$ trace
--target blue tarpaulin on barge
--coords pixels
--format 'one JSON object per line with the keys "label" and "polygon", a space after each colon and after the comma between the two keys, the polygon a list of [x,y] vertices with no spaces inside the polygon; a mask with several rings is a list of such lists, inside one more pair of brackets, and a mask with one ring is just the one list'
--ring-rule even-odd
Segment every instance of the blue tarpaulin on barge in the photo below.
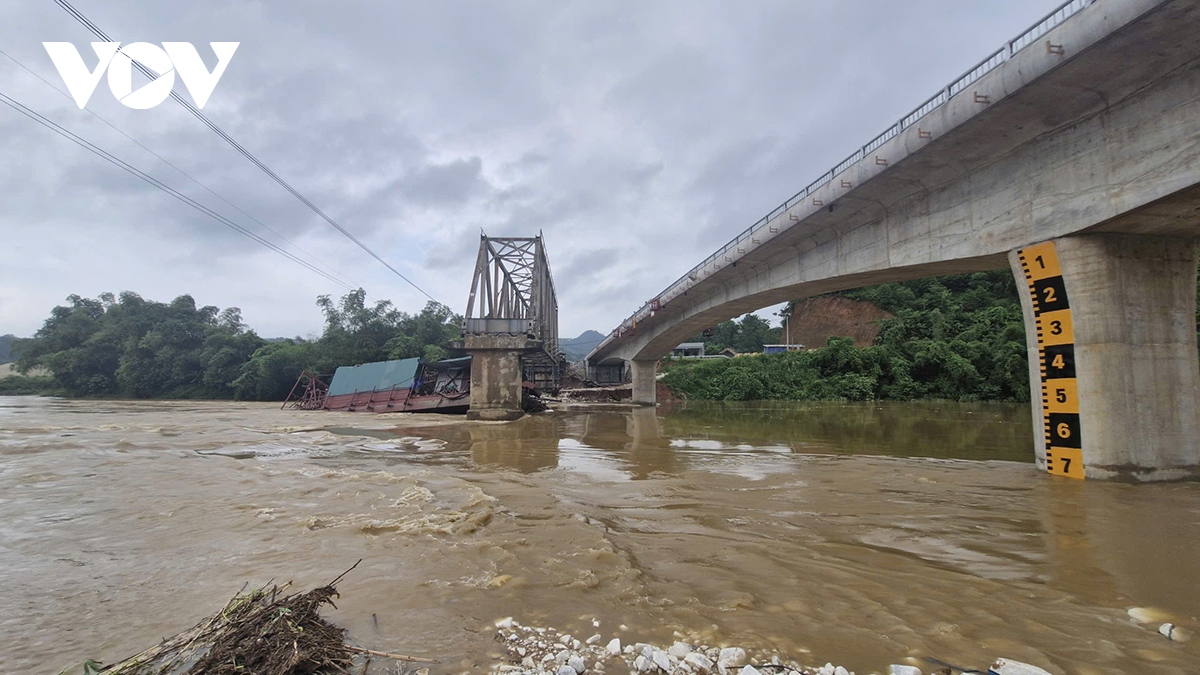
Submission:
{"label": "blue tarpaulin on barge", "polygon": [[336,396],[358,392],[385,391],[395,388],[408,389],[417,373],[420,358],[406,359],[370,363],[353,366],[338,367],[328,389],[328,396]]}

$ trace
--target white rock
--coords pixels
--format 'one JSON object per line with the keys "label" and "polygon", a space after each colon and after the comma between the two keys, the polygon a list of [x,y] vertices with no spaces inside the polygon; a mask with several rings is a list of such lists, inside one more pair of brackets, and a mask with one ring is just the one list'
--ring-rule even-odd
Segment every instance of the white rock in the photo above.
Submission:
{"label": "white rock", "polygon": [[720,650],[718,661],[718,666],[729,667],[738,667],[746,665],[747,661],[747,655],[744,649],[736,646],[731,648],[724,648]]}
{"label": "white rock", "polygon": [[556,675],[578,675],[576,670],[571,667],[565,665],[560,668],[556,671]]}
{"label": "white rock", "polygon": [[565,634],[559,638],[559,642],[565,645],[569,644],[573,638],[569,635]]}
{"label": "white rock", "polygon": [[989,675],[1051,675],[1048,671],[1032,665],[1002,658],[998,658],[989,669]]}
{"label": "white rock", "polygon": [[565,649],[560,651],[556,654],[554,658],[555,662],[560,665],[565,664],[571,655],[571,653]]}
{"label": "white rock", "polygon": [[522,667],[529,669],[533,669],[535,666],[535,662],[532,657],[527,656],[523,659],[521,663]]}
{"label": "white rock", "polygon": [[921,670],[913,666],[893,664],[889,666],[890,670],[889,675],[923,675]]}
{"label": "white rock", "polygon": [[831,663],[827,663],[827,664],[819,669],[817,675],[834,675],[835,670],[833,665]]}
{"label": "white rock", "polygon": [[522,646],[518,646],[517,651],[520,656],[524,657],[527,655],[528,651],[526,647]]}
{"label": "white rock", "polygon": [[1159,626],[1158,632],[1168,638],[1174,641],[1185,642],[1190,638],[1190,633],[1184,629],[1172,623],[1167,622]]}
{"label": "white rock", "polygon": [[673,661],[666,651],[655,649],[652,653],[652,659],[653,663],[664,671],[669,673],[674,669],[674,665]]}
{"label": "white rock", "polygon": [[626,645],[622,650],[624,654],[629,655],[634,654],[636,650],[634,645]]}
{"label": "white rock", "polygon": [[597,618],[592,620],[593,627],[599,628],[598,627],[600,626],[600,622]]}
{"label": "white rock", "polygon": [[841,666],[837,666],[834,671],[834,675],[851,675],[845,668]]}
{"label": "white rock", "polygon": [[606,648],[608,652],[615,656],[621,653],[621,644],[619,638],[614,638],[607,644]]}
{"label": "white rock", "polygon": [[759,671],[751,665],[746,665],[739,671],[739,675],[761,675]]}
{"label": "white rock", "polygon": [[572,649],[577,650],[581,648],[582,644],[579,640],[575,639],[571,639],[571,645]]}
{"label": "white rock", "polygon": [[636,671],[646,673],[644,672],[649,672],[657,668],[652,661],[648,659],[643,655],[639,655],[635,660],[633,666]]}
{"label": "white rock", "polygon": [[577,655],[571,655],[566,664],[576,671],[576,673],[584,673],[586,666],[584,660]]}
{"label": "white rock", "polygon": [[507,629],[512,628],[514,621],[511,616],[500,619],[495,622],[495,626],[499,629]]}
{"label": "white rock", "polygon": [[713,661],[700,653],[693,652],[686,655],[682,661],[687,664],[694,670],[706,674],[712,671]]}
{"label": "white rock", "polygon": [[692,646],[686,643],[680,642],[675,642],[668,650],[669,655],[677,659],[683,660],[687,655],[693,651]]}
{"label": "white rock", "polygon": [[586,644],[591,645],[595,644],[601,641],[602,637],[600,634],[595,634],[586,640]]}

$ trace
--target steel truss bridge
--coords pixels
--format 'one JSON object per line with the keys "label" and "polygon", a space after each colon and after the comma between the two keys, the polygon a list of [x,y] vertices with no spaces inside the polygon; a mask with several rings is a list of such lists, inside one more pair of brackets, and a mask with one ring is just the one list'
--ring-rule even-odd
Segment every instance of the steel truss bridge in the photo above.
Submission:
{"label": "steel truss bridge", "polygon": [[540,390],[556,392],[559,388],[566,359],[558,350],[558,306],[551,272],[548,262],[543,236],[539,233],[537,237],[492,237],[482,234],[463,326],[464,336],[525,336],[530,347],[521,354],[522,377]]}

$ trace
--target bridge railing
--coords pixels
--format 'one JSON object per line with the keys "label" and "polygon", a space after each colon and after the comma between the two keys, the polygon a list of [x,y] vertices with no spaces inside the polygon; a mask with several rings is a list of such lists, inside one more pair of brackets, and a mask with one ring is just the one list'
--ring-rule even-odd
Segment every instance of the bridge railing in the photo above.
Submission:
{"label": "bridge railing", "polygon": [[636,321],[661,306],[661,301],[670,299],[709,272],[707,268],[714,263],[733,262],[745,252],[745,243],[753,240],[755,235],[785,212],[830,182],[838,175],[947,102],[953,97],[1033,43],[1070,17],[1097,0],[1068,0],[1025,31],[1003,45],[887,129],[760,219],[667,287],[653,300],[646,303],[631,315],[600,344],[595,349],[600,348],[619,335],[625,329],[636,325]]}

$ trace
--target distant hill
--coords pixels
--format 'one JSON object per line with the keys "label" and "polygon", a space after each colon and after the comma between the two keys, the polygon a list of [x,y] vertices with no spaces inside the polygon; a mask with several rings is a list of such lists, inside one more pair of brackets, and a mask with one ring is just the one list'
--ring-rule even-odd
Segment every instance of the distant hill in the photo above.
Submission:
{"label": "distant hill", "polygon": [[0,364],[5,364],[15,361],[16,356],[12,351],[12,342],[16,339],[14,335],[10,334],[0,336]]}
{"label": "distant hill", "polygon": [[594,330],[588,330],[575,338],[559,340],[559,348],[568,358],[572,362],[582,361],[586,356],[605,336]]}

